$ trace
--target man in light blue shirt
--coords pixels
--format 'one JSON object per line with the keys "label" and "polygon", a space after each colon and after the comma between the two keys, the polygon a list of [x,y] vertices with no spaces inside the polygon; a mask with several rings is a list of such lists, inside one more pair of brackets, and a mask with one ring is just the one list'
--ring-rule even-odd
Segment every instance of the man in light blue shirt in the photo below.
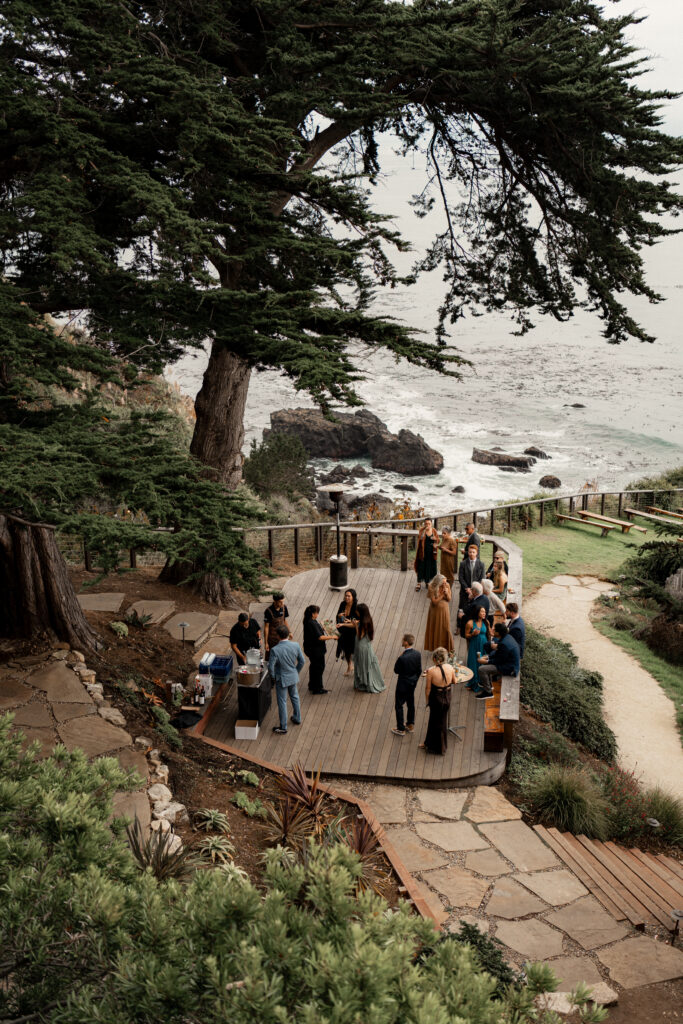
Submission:
{"label": "man in light blue shirt", "polygon": [[273,728],[273,732],[280,735],[287,734],[287,694],[292,702],[292,723],[296,725],[301,723],[300,705],[298,691],[299,672],[304,666],[305,662],[303,653],[299,644],[289,639],[289,629],[283,625],[276,631],[281,640],[271,650],[269,660],[269,671],[275,685],[280,725]]}

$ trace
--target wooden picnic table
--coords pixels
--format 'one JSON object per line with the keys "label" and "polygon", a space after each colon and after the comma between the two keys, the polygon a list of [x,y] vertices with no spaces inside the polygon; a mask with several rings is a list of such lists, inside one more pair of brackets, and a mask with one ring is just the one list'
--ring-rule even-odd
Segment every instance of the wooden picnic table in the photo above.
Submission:
{"label": "wooden picnic table", "polygon": [[632,529],[640,532],[647,533],[647,529],[637,525],[630,521],[621,520],[605,516],[601,514],[595,513],[585,510],[577,510],[577,514],[586,520],[591,519],[619,526],[622,533],[627,533]]}
{"label": "wooden picnic table", "polygon": [[636,515],[649,521],[662,524],[673,526],[680,528],[680,521],[675,519],[670,519],[648,513],[636,509],[624,508],[623,513],[630,518],[631,516]]}
{"label": "wooden picnic table", "polygon": [[650,506],[646,507],[646,511],[657,514],[662,514],[666,516],[672,516],[678,519],[683,520],[683,515],[675,511],[667,510],[656,507]]}

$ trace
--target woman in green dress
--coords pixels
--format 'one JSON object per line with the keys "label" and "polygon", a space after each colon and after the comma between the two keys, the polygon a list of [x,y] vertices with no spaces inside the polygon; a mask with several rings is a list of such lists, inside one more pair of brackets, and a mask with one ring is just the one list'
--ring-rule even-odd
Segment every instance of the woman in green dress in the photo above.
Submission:
{"label": "woman in green dress", "polygon": [[354,689],[375,694],[384,691],[386,687],[382,677],[377,657],[372,646],[372,641],[374,637],[374,627],[368,606],[362,603],[357,606],[358,621],[354,655]]}

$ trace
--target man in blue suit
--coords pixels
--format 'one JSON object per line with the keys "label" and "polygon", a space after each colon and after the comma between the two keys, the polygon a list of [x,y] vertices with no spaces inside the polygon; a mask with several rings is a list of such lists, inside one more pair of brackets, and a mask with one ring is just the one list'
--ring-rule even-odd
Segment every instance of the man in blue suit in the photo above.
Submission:
{"label": "man in blue suit", "polygon": [[[404,736],[406,731],[412,733],[414,729],[415,711],[414,697],[416,685],[420,677],[422,669],[421,653],[414,649],[415,637],[411,634],[404,634],[402,642],[404,651],[395,662],[394,671],[398,676],[395,696],[396,728],[391,730],[395,735]],[[403,707],[405,703],[407,710],[407,723],[404,728],[404,716]]]}
{"label": "man in blue suit", "polygon": [[478,667],[480,682],[480,689],[474,693],[476,698],[483,699],[489,699],[493,696],[492,689],[492,679],[498,676],[518,676],[520,668],[520,653],[518,643],[509,635],[507,626],[503,623],[495,623],[494,630],[496,640],[491,643],[491,653],[483,658]]}
{"label": "man in blue suit", "polygon": [[517,603],[513,602],[509,602],[506,607],[508,615],[508,630],[510,635],[517,641],[520,651],[520,659],[523,659],[526,639],[525,628],[525,624],[519,613],[519,609]]}

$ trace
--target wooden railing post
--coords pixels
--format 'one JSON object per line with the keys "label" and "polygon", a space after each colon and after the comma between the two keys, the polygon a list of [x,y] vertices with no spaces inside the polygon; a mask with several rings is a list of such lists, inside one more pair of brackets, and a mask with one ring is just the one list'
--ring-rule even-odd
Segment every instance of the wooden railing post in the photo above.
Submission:
{"label": "wooden railing post", "polygon": [[137,554],[135,549],[131,548],[129,551],[129,564],[131,569],[137,568]]}
{"label": "wooden railing post", "polygon": [[298,566],[300,557],[299,550],[299,528],[295,527],[293,531],[293,546],[294,564]]}
{"label": "wooden railing post", "polygon": [[368,556],[372,558],[373,550],[373,535],[369,530],[368,535]]}
{"label": "wooden railing post", "polygon": [[601,515],[604,515],[605,511],[605,503],[606,495],[604,491],[601,496]]}
{"label": "wooden railing post", "polygon": [[618,505],[618,510],[617,517],[621,517],[622,513],[623,497],[623,492],[619,492]]}
{"label": "wooden railing post", "polygon": [[545,503],[546,502],[542,501],[539,506],[539,526],[543,528],[544,522],[544,515]]}
{"label": "wooden railing post", "polygon": [[409,537],[405,536],[401,538],[401,571],[408,571],[408,538]]}
{"label": "wooden railing post", "polygon": [[85,539],[83,540],[83,549],[84,563],[85,571],[90,572],[92,571],[92,564],[90,552],[86,545]]}
{"label": "wooden railing post", "polygon": [[490,531],[492,534],[495,533],[495,509],[492,508],[490,515]]}
{"label": "wooden railing post", "polygon": [[268,559],[271,566],[273,565],[273,531],[269,529],[268,532]]}
{"label": "wooden railing post", "polygon": [[354,532],[350,534],[350,566],[353,570],[358,568],[358,533],[354,531]]}
{"label": "wooden railing post", "polygon": [[507,525],[508,533],[512,532],[512,508],[508,505],[507,512]]}

